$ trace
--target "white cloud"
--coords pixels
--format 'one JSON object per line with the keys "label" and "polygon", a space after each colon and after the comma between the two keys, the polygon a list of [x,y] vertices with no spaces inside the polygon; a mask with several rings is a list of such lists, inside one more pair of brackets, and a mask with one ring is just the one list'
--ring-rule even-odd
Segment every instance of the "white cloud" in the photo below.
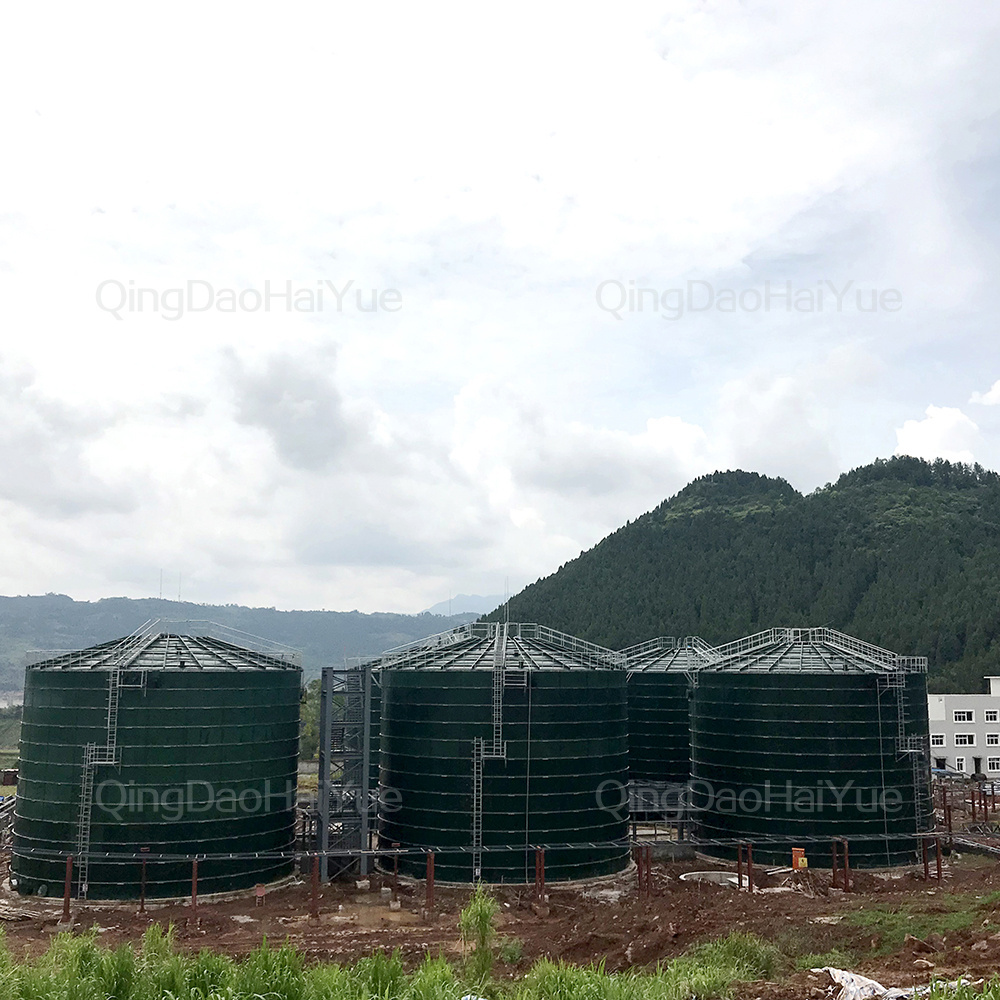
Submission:
{"label": "white cloud", "polygon": [[[264,5],[180,5],[167,20],[134,5],[103,16],[69,7],[56,20],[26,4],[9,13],[0,72],[0,129],[16,155],[0,161],[0,460],[0,591],[65,591],[81,597],[155,592],[161,567],[182,572],[192,599],[286,606],[421,609],[451,592],[494,593],[536,578],[705,471],[743,465],[810,488],[882,453],[896,413],[920,412],[928,398],[960,398],[992,362],[990,319],[1000,306],[992,280],[1000,238],[1000,205],[992,182],[1000,159],[1000,10],[903,3],[682,0],[668,8],[648,0],[607,17],[535,6],[344,8],[304,3],[276,18]],[[751,291],[766,283],[901,290],[899,311],[837,310],[829,294],[821,311],[694,312],[677,321],[638,311],[618,320],[596,308],[595,287],[606,278],[664,290],[694,279]],[[120,320],[97,307],[95,288],[108,279],[161,292],[193,280],[239,289],[354,281],[356,291],[399,289],[402,309],[365,314],[352,298],[317,313],[209,310],[171,321],[160,312],[126,310]],[[1000,459],[1000,440],[938,410],[899,429],[900,448]],[[973,401],[1000,403],[999,383]]]}
{"label": "white cloud", "polygon": [[990,406],[996,405],[1000,405],[1000,380],[997,380],[986,393],[974,392],[969,401],[971,403]]}
{"label": "white cloud", "polygon": [[929,460],[940,458],[954,462],[973,463],[975,459],[973,449],[978,443],[979,427],[958,408],[929,405],[924,420],[906,420],[902,427],[896,429],[897,443],[895,454],[912,456]]}

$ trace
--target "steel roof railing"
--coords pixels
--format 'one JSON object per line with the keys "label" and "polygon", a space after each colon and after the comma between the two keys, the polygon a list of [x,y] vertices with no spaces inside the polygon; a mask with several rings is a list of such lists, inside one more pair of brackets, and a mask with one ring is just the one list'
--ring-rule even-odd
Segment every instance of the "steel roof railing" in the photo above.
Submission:
{"label": "steel roof railing", "polygon": [[927,657],[904,656],[828,627],[780,627],[762,631],[714,648],[715,665],[723,669],[732,666],[756,653],[762,653],[770,648],[813,645],[823,646],[882,671],[927,672]]}
{"label": "steel roof railing", "polygon": [[662,636],[622,649],[621,654],[630,673],[639,672],[668,660],[672,664],[684,659],[683,670],[696,669],[713,665],[718,659],[717,650],[699,636],[687,636],[681,639],[671,636]]}
{"label": "steel roof railing", "polygon": [[[43,667],[49,664],[60,669],[129,669],[156,640],[169,636],[197,643],[195,648],[187,647],[196,666],[200,657],[218,660],[222,665],[232,665],[230,655],[252,654],[265,660],[277,661],[292,666],[300,666],[302,655],[298,649],[228,626],[206,620],[169,620],[151,619],[124,638],[94,645],[85,649],[61,650],[34,650],[26,652],[25,661],[27,667]],[[176,629],[179,625],[188,626],[187,630]],[[196,626],[197,636],[190,628]]]}
{"label": "steel roof railing", "polygon": [[506,623],[508,636],[515,640],[532,642],[550,653],[557,652],[569,654],[580,664],[591,667],[622,669],[625,664],[621,653],[535,623],[512,623],[476,622],[462,625],[450,630],[386,650],[378,660],[378,665],[383,669],[394,667],[421,668],[432,667],[447,668],[453,661],[447,655],[450,650],[457,656],[462,645],[474,648],[481,643],[496,641],[500,629]]}

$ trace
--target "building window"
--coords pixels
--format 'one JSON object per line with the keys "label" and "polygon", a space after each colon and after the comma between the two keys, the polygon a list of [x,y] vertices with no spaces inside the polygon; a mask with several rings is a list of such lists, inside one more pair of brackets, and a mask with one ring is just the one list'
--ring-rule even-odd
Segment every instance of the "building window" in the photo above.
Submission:
{"label": "building window", "polygon": [[1000,771],[1000,757],[987,757],[987,770],[993,772]]}
{"label": "building window", "polygon": [[956,757],[955,764],[955,770],[961,772],[965,771],[965,757]]}
{"label": "building window", "polygon": [[986,733],[986,746],[1000,746],[1000,733]]}
{"label": "building window", "polygon": [[971,747],[976,745],[975,734],[969,733],[965,733],[961,734],[955,734],[954,740],[954,744],[956,747],[965,746]]}
{"label": "building window", "polygon": [[984,721],[987,723],[994,723],[1000,722],[1000,711],[996,710],[986,710],[984,714]]}
{"label": "building window", "polygon": [[974,710],[955,710],[953,713],[953,721],[956,723],[970,723],[974,722]]}
{"label": "building window", "polygon": [[930,744],[934,747],[941,747],[945,745],[945,736],[942,734],[932,734],[930,738]]}

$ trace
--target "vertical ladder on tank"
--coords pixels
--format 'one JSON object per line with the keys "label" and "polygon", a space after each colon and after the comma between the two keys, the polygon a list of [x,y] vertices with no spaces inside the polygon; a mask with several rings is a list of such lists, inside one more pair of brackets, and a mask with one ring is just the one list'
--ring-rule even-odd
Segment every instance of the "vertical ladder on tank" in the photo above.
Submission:
{"label": "vertical ladder on tank", "polygon": [[473,880],[480,881],[482,873],[482,849],[483,845],[482,828],[483,800],[483,774],[484,742],[482,738],[475,738],[473,752],[473,797],[472,820],[472,858]]}
{"label": "vertical ladder on tank", "polygon": [[508,623],[496,623],[492,673],[492,708],[493,730],[492,743],[488,750],[484,738],[475,738],[473,742],[473,780],[472,833],[473,877],[477,882],[481,877],[482,868],[483,796],[483,762],[488,759],[506,760],[506,745],[503,740],[503,694],[506,678],[506,668],[509,628]]}
{"label": "vertical ladder on tank", "polygon": [[930,756],[929,737],[908,735],[905,700],[906,672],[898,668],[885,673],[882,678],[886,691],[895,696],[897,720],[897,731],[896,748],[898,757],[908,756],[910,761],[914,799],[914,813],[919,832],[927,832],[920,829],[922,815],[921,808],[928,809],[931,795],[930,772]]}
{"label": "vertical ladder on tank", "polygon": [[502,716],[508,631],[508,623],[500,623],[497,628],[497,636],[494,648],[493,675],[493,740],[491,757],[505,757],[502,740]]}
{"label": "vertical ladder on tank", "polygon": [[158,632],[159,620],[150,620],[112,649],[109,665],[109,681],[105,744],[89,743],[84,748],[78,823],[77,846],[78,898],[86,898],[88,887],[94,781],[96,767],[103,765],[121,766],[117,742],[119,709],[123,670],[145,648]]}
{"label": "vertical ladder on tank", "polygon": [[896,709],[897,723],[897,752],[902,753],[907,752],[905,746],[907,737],[906,732],[905,703],[904,697],[906,676],[904,672],[897,669],[893,669],[879,675],[880,686],[888,693],[894,696]]}

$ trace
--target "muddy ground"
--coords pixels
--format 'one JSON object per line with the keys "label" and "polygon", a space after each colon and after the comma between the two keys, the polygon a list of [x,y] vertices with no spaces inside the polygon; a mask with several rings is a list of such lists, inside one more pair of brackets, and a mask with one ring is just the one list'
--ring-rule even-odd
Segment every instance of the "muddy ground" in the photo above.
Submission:
{"label": "muddy ground", "polygon": [[[655,864],[648,898],[639,897],[634,869],[613,879],[572,886],[549,885],[547,904],[536,904],[533,887],[498,887],[496,892],[501,905],[500,936],[521,942],[521,959],[497,966],[499,976],[517,976],[543,956],[584,964],[604,959],[607,970],[654,966],[694,945],[739,929],[773,941],[788,959],[779,984],[753,983],[738,988],[740,1000],[773,1000],[791,995],[825,997],[830,993],[828,978],[793,969],[809,953],[823,954],[835,949],[857,956],[851,969],[895,987],[962,975],[989,978],[1000,966],[1000,861],[966,853],[948,858],[943,885],[923,881],[922,870],[900,870],[890,873],[856,873],[852,893],[830,888],[830,872],[813,869],[796,886],[794,874],[776,874],[754,895],[730,887],[680,880],[681,873],[697,870],[728,870],[724,864],[699,862]],[[348,962],[378,950],[398,949],[409,966],[428,953],[460,954],[457,921],[470,889],[436,885],[433,911],[424,912],[424,883],[399,882],[399,910],[392,910],[376,879],[372,890],[359,889],[354,881],[333,883],[321,888],[319,922],[310,919],[311,886],[306,879],[269,891],[261,907],[252,893],[223,900],[201,899],[194,915],[188,901],[148,904],[148,913],[137,913],[137,904],[73,904],[73,930],[96,927],[105,946],[137,941],[152,922],[174,925],[178,947],[188,951],[208,947],[237,957],[259,945],[265,936],[271,943],[287,940],[311,959]],[[58,929],[62,900],[23,898],[5,889],[0,890],[0,920],[6,930],[8,948],[15,956],[40,954]],[[901,910],[890,933],[878,921],[859,927],[865,910],[877,914]],[[912,919],[923,944],[893,942],[900,923]]]}

